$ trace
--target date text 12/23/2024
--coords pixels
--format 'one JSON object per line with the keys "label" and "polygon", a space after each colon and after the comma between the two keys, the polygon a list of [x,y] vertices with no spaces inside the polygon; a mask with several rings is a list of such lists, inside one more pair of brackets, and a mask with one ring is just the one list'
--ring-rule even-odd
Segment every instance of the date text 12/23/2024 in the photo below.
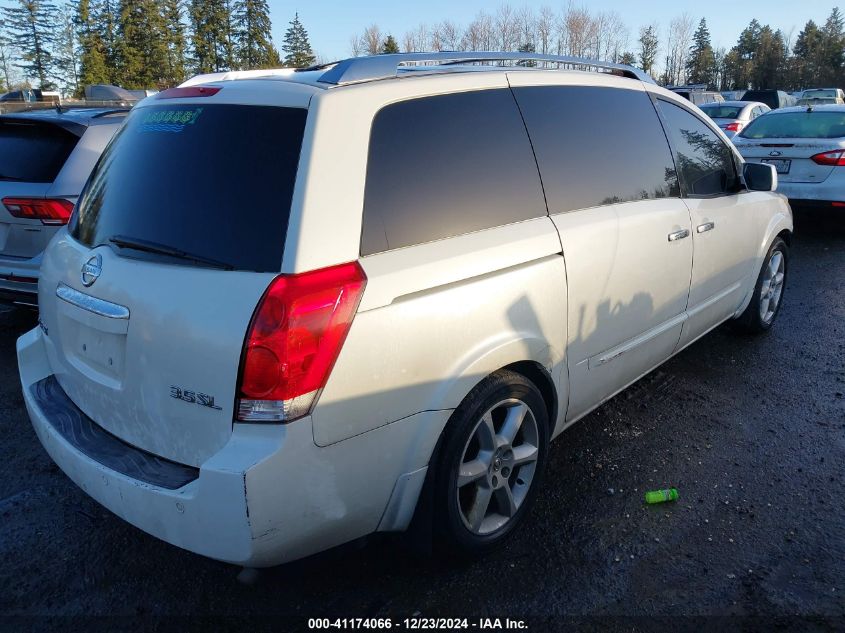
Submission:
{"label": "date text 12/23/2024", "polygon": [[359,630],[490,630],[525,630],[529,628],[525,620],[506,618],[442,618],[413,617],[401,619],[381,618],[309,618],[307,627],[312,630],[327,630],[336,629]]}

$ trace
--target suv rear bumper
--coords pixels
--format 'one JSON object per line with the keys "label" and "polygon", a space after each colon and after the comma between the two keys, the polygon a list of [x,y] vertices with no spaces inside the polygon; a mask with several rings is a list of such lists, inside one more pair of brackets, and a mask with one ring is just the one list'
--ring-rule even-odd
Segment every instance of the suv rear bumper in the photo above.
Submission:
{"label": "suv rear bumper", "polygon": [[[68,434],[66,421],[57,419],[69,413],[58,410],[55,401],[65,399],[74,410],[68,414],[88,419],[63,393],[50,393],[49,404],[41,404],[38,390],[61,389],[51,372],[41,328],[36,328],[18,339],[17,352],[25,403],[37,436],[52,459],[71,480],[102,505],[131,524],[171,544],[214,559],[250,567],[270,566],[301,558],[369,534],[380,529],[404,529],[411,518],[436,436],[419,446],[420,427],[435,428],[448,417],[448,412],[422,413],[327,447],[315,445],[310,417],[285,425],[235,425],[229,443],[199,467],[197,476],[178,488],[166,488],[156,475],[136,462],[145,458],[159,459],[122,442],[99,427],[88,429],[89,434],[107,436],[127,454],[105,460],[101,452]],[[422,462],[422,466],[408,468],[409,453],[417,454],[411,463]]]}
{"label": "suv rear bumper", "polygon": [[37,297],[39,273],[41,262],[41,254],[31,259],[23,259],[0,257],[0,302],[37,308]]}

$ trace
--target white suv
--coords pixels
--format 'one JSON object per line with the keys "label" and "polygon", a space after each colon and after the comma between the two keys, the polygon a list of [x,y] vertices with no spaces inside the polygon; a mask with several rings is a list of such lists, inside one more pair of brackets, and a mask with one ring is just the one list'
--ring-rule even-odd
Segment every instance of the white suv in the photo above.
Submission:
{"label": "white suv", "polygon": [[[734,319],[748,331],[768,330],[781,305],[793,219],[770,166],[745,164],[718,128],[688,102],[627,67],[540,55],[443,53],[358,58],[295,74],[180,87],[147,99],[136,107],[95,168],[68,227],[58,234],[45,253],[39,290],[40,326],[17,341],[25,403],[42,444],[64,472],[94,498],[130,523],[181,548],[246,566],[276,565],[379,531],[405,531],[413,521],[432,526],[439,547],[478,554],[504,541],[525,515],[542,478],[549,439],[725,320]],[[536,65],[483,65],[518,58]]]}

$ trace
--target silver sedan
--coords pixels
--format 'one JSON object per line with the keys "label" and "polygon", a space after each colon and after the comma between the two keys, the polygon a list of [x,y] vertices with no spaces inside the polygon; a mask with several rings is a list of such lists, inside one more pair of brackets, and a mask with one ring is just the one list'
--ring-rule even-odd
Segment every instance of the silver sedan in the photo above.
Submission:
{"label": "silver sedan", "polygon": [[770,107],[761,102],[743,101],[726,101],[719,103],[705,104],[700,107],[722,130],[728,138],[733,138],[746,126],[757,117],[770,111]]}

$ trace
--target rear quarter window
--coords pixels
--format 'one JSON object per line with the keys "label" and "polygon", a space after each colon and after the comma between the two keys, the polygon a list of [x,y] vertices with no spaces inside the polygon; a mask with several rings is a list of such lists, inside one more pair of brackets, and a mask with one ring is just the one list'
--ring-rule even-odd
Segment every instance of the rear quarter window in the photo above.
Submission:
{"label": "rear quarter window", "polygon": [[546,215],[546,208],[538,173],[530,142],[512,93],[506,88],[413,99],[386,106],[376,114],[372,126],[368,160],[361,245],[361,255],[414,245]]}
{"label": "rear quarter window", "polygon": [[[225,264],[237,270],[276,272],[280,270],[307,111],[296,108],[219,104],[195,105],[155,105],[133,110],[98,162],[81,197],[71,227],[72,236],[88,246],[111,245],[110,238],[118,236],[151,242]],[[133,256],[142,255],[121,248],[120,255]]]}
{"label": "rear quarter window", "polygon": [[38,122],[26,122],[7,120],[0,120],[0,180],[45,183],[53,182],[79,140],[76,135],[57,126]]}

